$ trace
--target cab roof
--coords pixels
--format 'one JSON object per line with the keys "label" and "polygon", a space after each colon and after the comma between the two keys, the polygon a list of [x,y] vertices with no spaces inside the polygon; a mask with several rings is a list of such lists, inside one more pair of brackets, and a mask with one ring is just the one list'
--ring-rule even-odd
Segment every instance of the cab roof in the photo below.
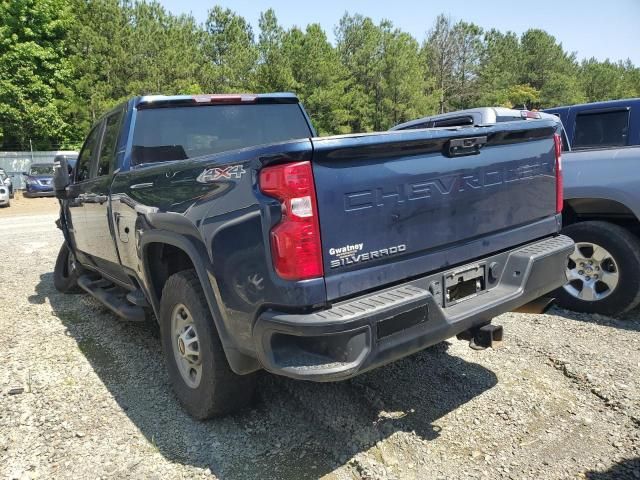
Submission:
{"label": "cab roof", "polygon": [[151,95],[135,97],[133,100],[134,104],[137,108],[148,108],[178,105],[186,106],[191,105],[221,104],[290,104],[299,103],[299,99],[295,94],[288,92],[278,92],[274,93],[255,94],[247,93],[215,94],[179,95]]}

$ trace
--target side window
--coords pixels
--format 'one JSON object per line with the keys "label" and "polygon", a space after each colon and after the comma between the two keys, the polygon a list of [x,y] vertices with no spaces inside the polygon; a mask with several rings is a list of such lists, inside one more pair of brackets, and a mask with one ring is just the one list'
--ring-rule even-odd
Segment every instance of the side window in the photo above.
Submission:
{"label": "side window", "polygon": [[77,161],[76,168],[76,182],[81,182],[90,178],[91,161],[94,155],[98,145],[99,135],[103,124],[101,123],[93,128],[84,144]]}
{"label": "side window", "polygon": [[469,116],[465,116],[463,117],[457,117],[440,120],[436,120],[433,126],[434,128],[441,127],[464,126],[473,126],[473,118]]}
{"label": "side window", "polygon": [[627,145],[628,135],[628,130],[629,110],[623,110],[588,113],[584,113],[576,115],[574,136],[572,147],[574,149],[605,147],[623,146]]}
{"label": "side window", "polygon": [[123,111],[119,111],[107,117],[100,150],[96,173],[95,176],[102,176],[111,173],[115,158],[116,147],[120,126]]}

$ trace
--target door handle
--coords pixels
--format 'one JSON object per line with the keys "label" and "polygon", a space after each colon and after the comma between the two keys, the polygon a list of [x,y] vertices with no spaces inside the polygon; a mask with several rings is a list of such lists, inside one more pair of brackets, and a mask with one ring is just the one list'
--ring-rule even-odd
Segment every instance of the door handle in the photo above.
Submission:
{"label": "door handle", "polygon": [[135,184],[130,186],[130,189],[133,190],[149,188],[154,186],[154,183],[152,182],[144,182],[146,183]]}
{"label": "door handle", "polygon": [[108,196],[104,195],[91,194],[87,194],[79,197],[78,198],[82,197],[82,202],[85,203],[97,203],[101,204],[105,203],[108,199]]}

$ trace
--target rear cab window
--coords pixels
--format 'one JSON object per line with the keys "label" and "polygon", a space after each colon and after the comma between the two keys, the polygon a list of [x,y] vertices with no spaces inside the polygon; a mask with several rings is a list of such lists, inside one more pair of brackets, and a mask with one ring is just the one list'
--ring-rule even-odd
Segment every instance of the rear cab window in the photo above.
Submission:
{"label": "rear cab window", "polygon": [[302,110],[298,103],[274,104],[261,104],[182,106],[143,108],[138,110],[134,129],[131,164],[135,165],[175,160],[181,160],[254,146],[310,137],[312,134]]}
{"label": "rear cab window", "polygon": [[582,149],[628,146],[629,122],[629,109],[616,109],[618,110],[596,111],[585,111],[576,115],[574,136],[571,148],[575,150]]}

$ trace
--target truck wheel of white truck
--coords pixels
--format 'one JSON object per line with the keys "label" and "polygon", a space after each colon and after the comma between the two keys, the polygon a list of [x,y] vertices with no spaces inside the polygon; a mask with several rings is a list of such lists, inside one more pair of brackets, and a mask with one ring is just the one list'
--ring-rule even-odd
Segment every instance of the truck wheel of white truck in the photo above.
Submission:
{"label": "truck wheel of white truck", "polygon": [[630,232],[618,225],[602,221],[586,221],[569,225],[561,232],[572,238],[576,244],[575,250],[568,259],[567,268],[568,283],[555,292],[558,305],[569,310],[588,313],[599,313],[607,315],[617,315],[628,311],[640,304],[640,239]]}
{"label": "truck wheel of white truck", "polygon": [[171,383],[178,399],[188,413],[198,419],[205,419],[234,412],[248,405],[252,400],[256,378],[255,374],[237,375],[231,369],[228,363],[197,275],[194,270],[185,270],[170,276],[163,288],[160,309],[160,325],[163,351]]}

